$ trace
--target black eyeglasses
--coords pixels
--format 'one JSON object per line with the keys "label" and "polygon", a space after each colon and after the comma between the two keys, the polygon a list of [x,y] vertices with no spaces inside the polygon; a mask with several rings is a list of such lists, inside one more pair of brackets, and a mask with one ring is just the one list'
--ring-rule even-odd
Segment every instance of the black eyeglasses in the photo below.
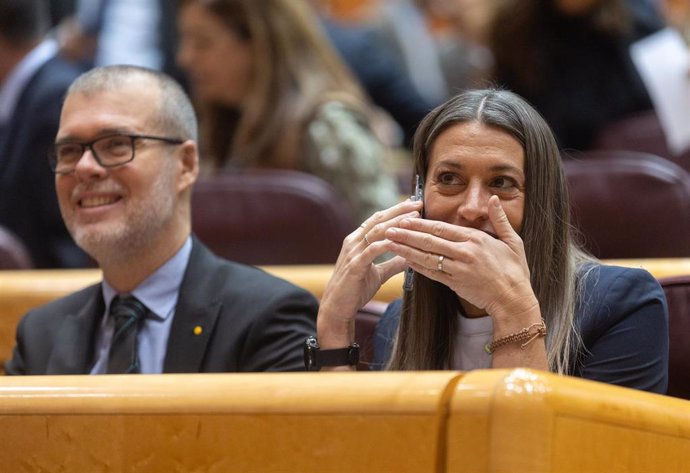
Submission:
{"label": "black eyeglasses", "polygon": [[104,136],[90,142],[68,142],[56,144],[49,156],[49,162],[52,170],[57,174],[68,174],[73,172],[87,148],[90,149],[96,161],[104,168],[113,168],[131,162],[135,156],[135,141],[142,139],[160,141],[172,145],[182,144],[185,140],[167,137],[131,134],[114,134]]}

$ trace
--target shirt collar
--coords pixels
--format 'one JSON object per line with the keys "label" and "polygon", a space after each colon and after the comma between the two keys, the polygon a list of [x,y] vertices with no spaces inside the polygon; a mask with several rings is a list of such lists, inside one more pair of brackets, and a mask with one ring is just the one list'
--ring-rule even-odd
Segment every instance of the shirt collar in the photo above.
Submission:
{"label": "shirt collar", "polygon": [[27,54],[13,69],[2,84],[0,84],[0,125],[6,124],[13,114],[18,100],[27,84],[38,70],[51,59],[57,55],[59,49],[57,41],[53,38],[49,37],[44,40]]}
{"label": "shirt collar", "polygon": [[[141,301],[151,312],[150,316],[156,317],[162,320],[167,318],[172,314],[177,302],[180,288],[191,252],[192,246],[192,240],[190,235],[177,253],[134,289],[131,294]],[[118,293],[104,279],[101,285],[107,312],[113,299]]]}

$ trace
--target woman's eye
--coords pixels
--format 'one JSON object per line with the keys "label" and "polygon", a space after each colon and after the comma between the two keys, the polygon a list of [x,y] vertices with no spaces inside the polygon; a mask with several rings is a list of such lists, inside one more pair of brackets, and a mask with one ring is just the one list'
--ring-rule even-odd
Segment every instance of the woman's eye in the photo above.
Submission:
{"label": "woman's eye", "polygon": [[440,184],[445,185],[454,185],[459,184],[459,180],[454,174],[448,173],[442,173],[438,176],[437,180]]}
{"label": "woman's eye", "polygon": [[501,176],[496,178],[492,181],[492,186],[501,189],[509,189],[515,187],[517,187],[516,183],[513,179]]}

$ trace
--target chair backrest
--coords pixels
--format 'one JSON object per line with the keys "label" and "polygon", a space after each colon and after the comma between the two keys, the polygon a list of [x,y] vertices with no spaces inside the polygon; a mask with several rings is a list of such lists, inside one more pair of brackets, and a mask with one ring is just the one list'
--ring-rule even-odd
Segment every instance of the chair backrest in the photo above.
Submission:
{"label": "chair backrest", "polygon": [[600,130],[592,148],[596,150],[618,150],[622,149],[650,153],[672,161],[690,172],[690,150],[677,155],[671,152],[668,146],[663,128],[657,114],[653,111],[641,112],[624,117],[607,125]]}
{"label": "chair backrest", "polygon": [[371,301],[358,311],[355,321],[355,341],[360,345],[360,358],[358,366],[358,370],[369,370],[371,362],[373,361],[374,349],[374,332],[381,316],[387,307],[389,303],[380,301]]}
{"label": "chair backrest", "polygon": [[675,164],[657,156],[639,152],[619,151],[594,151],[578,154],[575,159],[565,159],[564,166],[570,193],[573,223],[580,231],[587,249],[600,258],[642,258],[685,257],[690,256],[690,174]]}
{"label": "chair backrest", "polygon": [[209,177],[201,178],[195,185],[192,197],[192,230],[207,246],[219,256],[239,262],[258,265],[299,264],[325,264],[335,262],[345,236],[356,228],[346,203],[328,183],[312,175],[295,171],[273,170],[249,170],[227,172]]}
{"label": "chair backrest", "polygon": [[0,226],[0,270],[17,269],[29,269],[33,267],[32,259],[26,247],[18,237],[7,228]]}
{"label": "chair backrest", "polygon": [[670,334],[669,345],[669,384],[667,394],[686,399],[690,399],[690,275],[664,278],[659,280],[667,299],[669,311],[669,330]]}

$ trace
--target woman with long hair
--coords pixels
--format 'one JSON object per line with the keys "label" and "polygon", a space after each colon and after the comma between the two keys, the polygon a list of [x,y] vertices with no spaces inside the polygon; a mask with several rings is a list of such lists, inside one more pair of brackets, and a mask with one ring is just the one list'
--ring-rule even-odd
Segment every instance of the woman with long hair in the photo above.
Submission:
{"label": "woman with long hair", "polygon": [[329,43],[319,26],[318,18],[307,3],[300,0],[181,0],[178,20],[180,39],[178,61],[186,73],[200,113],[201,143],[207,171],[250,167],[292,169],[314,174],[330,182],[350,205],[355,217],[363,218],[376,210],[390,206],[398,200],[397,186],[386,160],[388,149],[377,135],[382,118],[370,105],[360,88]]}
{"label": "woman with long hair", "polygon": [[[571,237],[567,189],[556,142],[546,122],[527,102],[511,92],[491,89],[464,92],[432,111],[421,123],[414,140],[415,171],[425,185],[423,202],[409,200],[373,215],[346,238],[332,277],[321,300],[317,326],[321,350],[347,347],[354,339],[354,316],[388,278],[408,267],[416,272],[411,289],[389,307],[376,328],[376,360],[391,369],[410,370],[529,367],[663,393],[667,383],[668,345],[667,309],[664,294],[657,281],[647,271],[603,265],[583,252]],[[382,263],[376,263],[377,256],[389,251],[397,256]]]}

